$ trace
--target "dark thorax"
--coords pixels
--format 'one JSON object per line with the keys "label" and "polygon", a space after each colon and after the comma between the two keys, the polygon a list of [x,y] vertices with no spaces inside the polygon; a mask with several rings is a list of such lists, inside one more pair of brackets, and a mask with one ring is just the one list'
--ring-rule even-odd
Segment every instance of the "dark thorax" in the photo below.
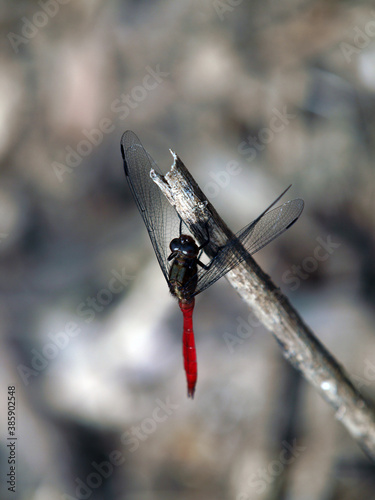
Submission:
{"label": "dark thorax", "polygon": [[199,249],[192,237],[187,235],[182,235],[178,238],[173,239],[170,245],[171,254],[167,260],[173,260],[169,273],[169,284],[170,292],[181,301],[187,303],[192,300],[192,295],[196,289],[198,276],[197,273],[198,255]]}

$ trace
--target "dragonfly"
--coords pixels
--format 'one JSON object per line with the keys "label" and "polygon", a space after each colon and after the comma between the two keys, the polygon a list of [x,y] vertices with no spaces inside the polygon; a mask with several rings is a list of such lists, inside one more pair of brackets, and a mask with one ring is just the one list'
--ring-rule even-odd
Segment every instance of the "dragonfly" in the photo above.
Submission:
{"label": "dragonfly", "polygon": [[[287,202],[276,208],[272,208],[288,190],[290,186],[267,207],[258,217],[232,237],[221,247],[217,248],[216,253],[207,264],[201,261],[202,253],[209,242],[209,233],[202,244],[198,245],[193,236],[186,233],[184,224],[174,207],[170,204],[150,176],[152,170],[162,175],[156,163],[145,149],[134,132],[126,130],[121,139],[121,151],[124,163],[125,175],[137,206],[145,224],[160,267],[169,287],[171,294],[177,299],[183,315],[183,329],[182,340],[184,365],[186,376],[188,397],[193,398],[197,381],[197,360],[192,317],[195,303],[195,297],[245,260],[247,256],[255,253],[280,235],[295,223],[301,214],[304,206],[303,199],[295,199]],[[171,152],[176,159],[178,156]]]}

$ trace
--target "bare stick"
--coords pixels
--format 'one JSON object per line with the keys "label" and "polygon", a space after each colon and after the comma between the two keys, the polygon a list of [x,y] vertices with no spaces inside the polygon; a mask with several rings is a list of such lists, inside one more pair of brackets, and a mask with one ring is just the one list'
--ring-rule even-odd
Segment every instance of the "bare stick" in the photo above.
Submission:
{"label": "bare stick", "polygon": [[[261,323],[275,336],[281,348],[284,357],[310,382],[326,401],[330,403],[336,411],[335,416],[347,429],[367,455],[375,462],[375,415],[359,392],[353,385],[342,367],[314,335],[287,299],[255,262],[249,254],[245,261],[226,275],[229,281],[239,294],[248,304]],[[216,212],[178,156],[172,152],[175,161],[170,171],[163,177],[152,170],[150,175],[190,229],[199,242],[204,241],[208,226],[210,242],[205,251],[212,258],[215,254],[215,249],[223,245],[233,234]]]}

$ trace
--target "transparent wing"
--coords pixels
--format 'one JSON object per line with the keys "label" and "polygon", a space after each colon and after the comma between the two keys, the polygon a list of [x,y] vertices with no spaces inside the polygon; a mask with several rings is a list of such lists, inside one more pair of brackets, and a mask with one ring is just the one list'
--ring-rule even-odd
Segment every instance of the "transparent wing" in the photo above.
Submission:
{"label": "transparent wing", "polygon": [[[132,131],[128,131],[123,134],[121,141],[121,149],[124,162],[125,174],[137,205],[145,224],[160,266],[168,283],[170,263],[168,257],[170,253],[169,246],[171,240],[179,235],[179,228],[180,220],[177,213],[150,177],[150,170],[153,169],[160,174],[160,170],[154,161],[144,148],[136,135]],[[289,201],[277,208],[270,210],[285,193],[284,191],[260,216],[240,231],[223,246],[212,260],[207,271],[199,267],[197,288],[193,295],[197,295],[214,283],[224,275],[243,261],[248,253],[253,254],[262,248],[290,227],[298,218],[303,210],[304,202],[300,199]]]}
{"label": "transparent wing", "polygon": [[254,254],[284,232],[296,222],[303,210],[304,204],[303,199],[297,199],[286,202],[281,206],[266,213],[257,221],[250,224],[237,233],[238,238],[250,254]]}
{"label": "transparent wing", "polygon": [[217,255],[213,259],[209,269],[206,271],[199,269],[198,282],[195,295],[203,291],[224,275],[243,261],[246,257],[247,253],[253,254],[258,251],[284,232],[298,219],[304,207],[304,203],[302,199],[291,200],[272,210],[268,211],[280,198],[285,192],[260,215],[260,216],[237,233],[234,238],[228,240],[225,246],[220,249]]}
{"label": "transparent wing", "polygon": [[153,169],[157,172],[161,173],[157,165],[144,148],[136,134],[130,131],[126,131],[121,138],[121,150],[124,161],[125,174],[138,208],[141,214],[147,229],[160,266],[167,281],[170,264],[167,259],[170,253],[169,244],[172,238],[178,236],[179,232],[179,218],[175,210],[166,199],[158,187],[152,180],[150,176],[150,170]]}

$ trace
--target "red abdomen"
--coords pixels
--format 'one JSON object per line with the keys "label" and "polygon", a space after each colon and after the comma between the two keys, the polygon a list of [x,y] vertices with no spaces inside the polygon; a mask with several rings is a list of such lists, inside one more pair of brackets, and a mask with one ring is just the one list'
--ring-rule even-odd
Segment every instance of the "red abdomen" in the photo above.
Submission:
{"label": "red abdomen", "polygon": [[193,328],[192,316],[195,303],[194,297],[192,300],[186,303],[179,301],[179,306],[183,314],[183,353],[185,372],[186,372],[188,397],[194,398],[195,387],[197,380],[197,364],[195,342]]}

